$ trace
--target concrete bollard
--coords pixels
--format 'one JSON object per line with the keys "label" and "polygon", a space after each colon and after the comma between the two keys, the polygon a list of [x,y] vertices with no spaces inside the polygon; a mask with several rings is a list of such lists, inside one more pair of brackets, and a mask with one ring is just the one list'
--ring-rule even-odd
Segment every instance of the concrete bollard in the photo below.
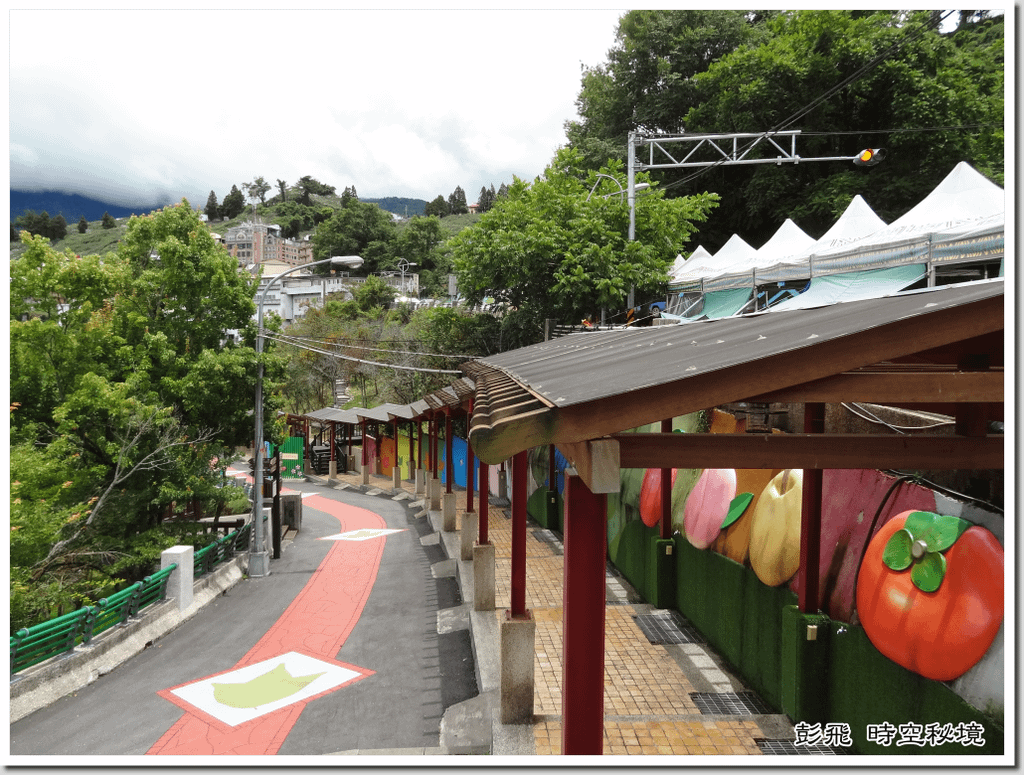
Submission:
{"label": "concrete bollard", "polygon": [[194,565],[194,548],[189,545],[177,545],[164,550],[161,554],[161,570],[176,562],[177,566],[172,572],[168,579],[166,591],[169,598],[177,599],[179,612],[183,612],[191,606],[193,599]]}
{"label": "concrete bollard", "polygon": [[441,502],[442,484],[440,478],[429,478],[430,498],[430,509],[436,511],[441,509]]}
{"label": "concrete bollard", "polygon": [[393,485],[395,489],[402,489],[402,482],[401,469],[400,465],[396,463],[393,467],[392,473],[393,479]]}
{"label": "concrete bollard", "polygon": [[493,543],[477,544],[473,547],[474,599],[474,611],[493,611],[495,607],[495,549]]}
{"label": "concrete bollard", "polygon": [[461,543],[461,552],[460,556],[462,561],[469,561],[473,560],[473,549],[478,537],[478,515],[474,512],[464,511],[462,514],[462,520],[460,533]]}
{"label": "concrete bollard", "polygon": [[370,480],[370,473],[371,465],[362,465],[361,468],[362,479],[361,480],[363,485],[368,485]]}
{"label": "concrete bollard", "polygon": [[510,611],[506,610],[500,625],[500,707],[502,724],[528,724],[533,722],[534,708],[534,665],[536,624],[529,610],[523,618],[512,619]]}
{"label": "concrete bollard", "polygon": [[426,490],[425,486],[426,478],[426,472],[422,469],[417,469],[415,472],[415,491],[414,489],[415,494],[420,495],[424,494]]}
{"label": "concrete bollard", "polygon": [[456,493],[446,493],[443,494],[443,528],[444,532],[454,532],[457,528],[457,508]]}
{"label": "concrete bollard", "polygon": [[281,499],[281,512],[282,524],[291,528],[297,532],[301,530],[302,518],[302,502],[301,493],[282,493],[280,497]]}
{"label": "concrete bollard", "polygon": [[329,463],[329,469],[328,480],[332,481],[337,479],[337,460],[330,460]]}

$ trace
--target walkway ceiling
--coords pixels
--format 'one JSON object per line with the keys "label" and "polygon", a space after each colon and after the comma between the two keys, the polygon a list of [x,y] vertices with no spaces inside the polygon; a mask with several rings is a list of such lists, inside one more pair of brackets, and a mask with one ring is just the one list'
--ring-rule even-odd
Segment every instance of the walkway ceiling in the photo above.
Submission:
{"label": "walkway ceiling", "polygon": [[[606,470],[608,491],[617,489],[618,467],[651,467],[651,454],[659,455],[658,467],[880,467],[915,460],[940,464],[921,468],[1001,468],[1002,439],[943,437],[914,438],[859,434],[860,441],[842,441],[852,453],[842,458],[838,439],[801,441],[803,434],[787,434],[789,442],[746,434],[728,443],[706,434],[670,434],[656,443],[625,431],[688,413],[742,400],[823,402],[856,401],[901,404],[1000,404],[1003,400],[1003,282],[999,279],[811,309],[769,313],[671,326],[579,333],[462,365],[463,372],[476,382],[470,439],[477,457],[492,465],[537,445],[556,444],[578,468]],[[731,448],[711,462],[711,446],[742,445],[743,455]],[[753,445],[779,455],[787,442],[796,450],[768,460]],[[603,485],[579,471],[589,485]]]}

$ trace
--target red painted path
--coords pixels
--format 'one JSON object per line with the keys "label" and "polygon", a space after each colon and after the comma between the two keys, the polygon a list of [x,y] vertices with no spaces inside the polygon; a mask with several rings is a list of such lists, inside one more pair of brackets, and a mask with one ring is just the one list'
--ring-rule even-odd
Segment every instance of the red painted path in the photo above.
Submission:
{"label": "red painted path", "polygon": [[[358,620],[376,579],[385,543],[384,537],[361,541],[336,541],[307,584],[278,620],[233,669],[239,668],[292,651],[331,661],[339,651]],[[159,693],[185,710],[183,717],[153,745],[148,754],[172,755],[275,755],[310,700],[304,700],[234,727],[221,723],[170,694],[172,687]],[[383,518],[367,510],[332,501],[317,494],[304,499],[304,504],[338,518],[342,532],[368,528],[387,528]],[[361,670],[365,677],[371,671]]]}

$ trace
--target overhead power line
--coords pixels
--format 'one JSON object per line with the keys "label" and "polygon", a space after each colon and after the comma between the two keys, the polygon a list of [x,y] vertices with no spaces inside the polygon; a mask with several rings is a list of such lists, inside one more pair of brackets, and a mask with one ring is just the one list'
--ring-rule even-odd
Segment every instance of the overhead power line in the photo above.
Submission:
{"label": "overhead power line", "polygon": [[[747,148],[796,122],[819,105],[843,89],[861,78],[894,54],[903,46],[942,24],[946,19],[957,11],[949,10],[940,17],[931,20],[906,37],[898,41],[846,78],[768,130],[760,134],[759,138],[748,144]],[[663,190],[687,184],[726,162],[722,161],[701,169],[677,181],[664,185]]]}
{"label": "overhead power line", "polygon": [[442,374],[462,374],[460,370],[433,369],[378,362],[348,356],[335,352],[331,352],[292,341],[285,337],[267,332],[262,335],[267,339],[294,346],[300,349],[347,361],[384,368],[420,372]]}

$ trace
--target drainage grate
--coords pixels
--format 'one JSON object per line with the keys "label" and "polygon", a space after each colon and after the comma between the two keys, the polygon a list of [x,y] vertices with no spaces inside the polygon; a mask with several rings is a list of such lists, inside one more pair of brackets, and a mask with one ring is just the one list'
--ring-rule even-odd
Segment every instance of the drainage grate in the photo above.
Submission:
{"label": "drainage grate", "polygon": [[756,742],[762,754],[767,755],[851,755],[851,750],[843,748],[837,748],[821,745],[802,745],[798,746],[791,740],[775,740],[757,739]]}
{"label": "drainage grate", "polygon": [[563,546],[561,539],[553,531],[546,529],[536,529],[531,531],[534,538],[542,543],[549,544],[557,554],[562,554]]}
{"label": "drainage grate", "polygon": [[663,645],[670,644],[701,643],[707,642],[691,624],[679,614],[673,611],[664,611],[650,614],[633,616],[635,621],[650,643]]}
{"label": "drainage grate", "polygon": [[776,712],[753,692],[730,693],[726,692],[713,692],[709,693],[693,692],[689,695],[702,714],[709,715],[754,715],[773,714]]}

